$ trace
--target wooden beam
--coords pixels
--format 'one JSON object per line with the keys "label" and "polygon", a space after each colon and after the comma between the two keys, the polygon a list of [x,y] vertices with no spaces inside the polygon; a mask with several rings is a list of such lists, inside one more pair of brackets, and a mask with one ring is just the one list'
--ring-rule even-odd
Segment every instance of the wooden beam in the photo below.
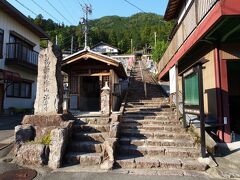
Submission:
{"label": "wooden beam", "polygon": [[91,74],[78,74],[77,76],[81,77],[86,76],[108,76],[111,74],[109,73],[95,73]]}

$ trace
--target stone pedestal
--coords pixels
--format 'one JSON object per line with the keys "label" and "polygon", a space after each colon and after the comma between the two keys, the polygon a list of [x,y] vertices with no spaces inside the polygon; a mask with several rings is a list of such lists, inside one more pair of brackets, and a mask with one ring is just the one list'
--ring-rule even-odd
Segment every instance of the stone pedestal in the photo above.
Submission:
{"label": "stone pedestal", "polygon": [[110,109],[110,89],[107,83],[108,82],[105,82],[105,86],[102,88],[101,97],[101,111],[102,115],[110,115],[111,110]]}

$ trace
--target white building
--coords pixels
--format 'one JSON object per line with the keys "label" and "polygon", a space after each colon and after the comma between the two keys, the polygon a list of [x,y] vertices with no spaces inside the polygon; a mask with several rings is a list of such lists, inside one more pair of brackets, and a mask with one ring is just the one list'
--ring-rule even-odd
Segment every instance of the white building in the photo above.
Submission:
{"label": "white building", "polygon": [[45,32],[35,25],[26,17],[20,12],[5,0],[0,2],[0,113],[5,112],[11,109],[20,110],[33,108],[36,92],[37,64],[38,62],[38,53],[40,50],[40,39],[47,39],[48,37]]}
{"label": "white building", "polygon": [[103,42],[101,42],[97,44],[91,48],[92,51],[107,55],[109,55],[113,54],[117,55],[119,52],[118,48],[115,47]]}

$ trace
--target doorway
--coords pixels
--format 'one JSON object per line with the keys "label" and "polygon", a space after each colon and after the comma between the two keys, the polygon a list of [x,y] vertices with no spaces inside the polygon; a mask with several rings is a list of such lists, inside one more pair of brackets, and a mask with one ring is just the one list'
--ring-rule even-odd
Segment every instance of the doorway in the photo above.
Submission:
{"label": "doorway", "polygon": [[81,77],[80,78],[80,102],[79,106],[80,111],[100,111],[100,88],[99,77],[97,76],[83,76]]}
{"label": "doorway", "polygon": [[4,94],[4,84],[0,84],[0,113],[3,113],[3,108]]}
{"label": "doorway", "polygon": [[229,103],[229,108],[230,122],[231,132],[234,131],[234,133],[240,134],[240,113],[239,109],[240,105],[240,61],[227,60],[227,66],[228,84]]}

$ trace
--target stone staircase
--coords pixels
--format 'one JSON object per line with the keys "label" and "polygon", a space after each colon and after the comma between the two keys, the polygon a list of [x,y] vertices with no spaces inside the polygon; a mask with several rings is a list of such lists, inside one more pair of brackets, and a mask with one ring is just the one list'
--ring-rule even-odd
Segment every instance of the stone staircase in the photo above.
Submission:
{"label": "stone staircase", "polygon": [[109,124],[109,117],[78,117],[78,121],[76,119],[73,127],[72,138],[69,144],[68,143],[67,151],[64,157],[64,162],[68,165],[74,165],[78,164],[82,167],[86,168],[87,167],[99,167],[100,165],[103,161],[103,145],[104,141],[108,138],[109,134],[110,125]]}
{"label": "stone staircase", "polygon": [[148,97],[145,98],[139,65],[137,65],[133,73],[134,77],[132,78],[124,114],[120,126],[116,160],[116,167],[127,169],[141,169],[176,170],[185,170],[204,171],[207,167],[206,165],[198,162],[197,159],[200,155],[198,146],[195,142],[195,139],[187,132],[182,128],[180,122],[176,118],[176,110],[170,107],[168,102],[168,98],[164,97],[159,87],[154,82],[145,71],[145,78],[147,83]]}

